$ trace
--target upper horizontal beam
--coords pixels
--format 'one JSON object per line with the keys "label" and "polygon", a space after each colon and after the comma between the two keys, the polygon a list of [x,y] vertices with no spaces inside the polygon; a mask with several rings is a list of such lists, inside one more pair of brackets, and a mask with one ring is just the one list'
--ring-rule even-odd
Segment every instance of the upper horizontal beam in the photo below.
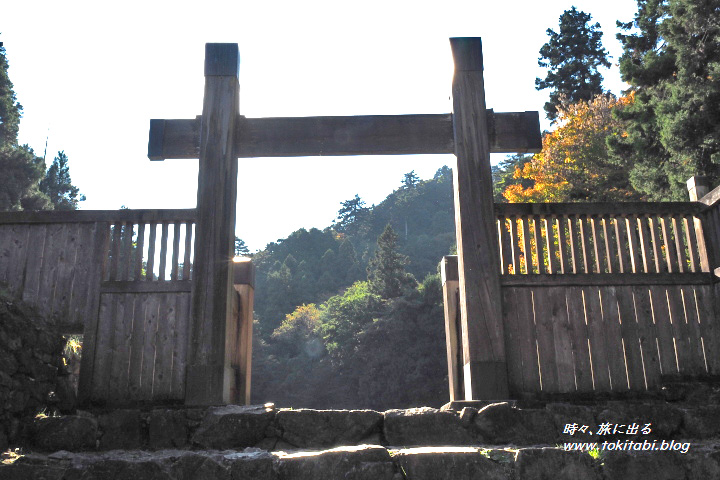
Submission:
{"label": "upper horizontal beam", "polygon": [[139,223],[160,222],[194,222],[196,218],[196,209],[122,209],[120,210],[84,210],[62,211],[22,211],[0,212],[0,224],[60,223],[129,222]]}
{"label": "upper horizontal beam", "polygon": [[[299,117],[281,118],[246,118],[241,116],[238,122],[235,150],[238,157],[272,157],[423,154],[441,154],[454,153],[454,140],[451,114],[426,114],[428,115]],[[494,113],[489,109],[491,153],[537,152],[541,149],[538,112]],[[192,120],[151,120],[148,156],[151,160],[161,160],[173,158],[198,158],[200,149],[200,116]]]}

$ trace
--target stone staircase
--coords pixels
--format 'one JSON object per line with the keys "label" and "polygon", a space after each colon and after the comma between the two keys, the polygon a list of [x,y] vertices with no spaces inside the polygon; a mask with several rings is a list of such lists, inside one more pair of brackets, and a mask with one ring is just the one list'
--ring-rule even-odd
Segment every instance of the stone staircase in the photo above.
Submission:
{"label": "stone staircase", "polygon": [[[60,417],[38,417],[27,422],[19,434],[21,447],[6,453],[0,466],[0,479],[168,480],[315,479],[389,480],[494,479],[606,479],[720,479],[720,409],[718,389],[704,384],[677,384],[664,390],[662,398],[613,400],[589,403],[553,402],[472,404],[460,402],[438,410],[429,407],[381,412],[362,410],[277,409],[274,405],[136,409],[84,412]],[[571,442],[598,444],[591,452],[565,449]]]}

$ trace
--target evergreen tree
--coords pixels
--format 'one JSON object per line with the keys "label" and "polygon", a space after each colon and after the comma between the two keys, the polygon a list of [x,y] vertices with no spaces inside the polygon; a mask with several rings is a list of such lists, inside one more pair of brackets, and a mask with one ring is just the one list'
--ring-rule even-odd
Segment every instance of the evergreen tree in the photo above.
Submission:
{"label": "evergreen tree", "polygon": [[356,194],[354,198],[341,202],[342,207],[338,212],[337,220],[334,225],[334,228],[339,232],[344,232],[348,230],[348,228],[356,222],[364,217],[368,210],[365,206],[365,202]]}
{"label": "evergreen tree", "polygon": [[377,249],[374,256],[370,260],[367,269],[370,291],[386,299],[395,298],[401,296],[407,287],[416,285],[414,277],[406,272],[404,267],[408,262],[407,257],[396,252],[398,236],[389,223],[377,241]]}
{"label": "evergreen tree", "polygon": [[5,48],[0,44],[0,148],[10,146],[16,145],[19,128],[19,124],[22,113],[22,105],[17,101],[12,82],[10,80],[8,72],[9,65],[6,57]]}
{"label": "evergreen tree", "polygon": [[241,256],[245,257],[250,256],[250,251],[246,244],[243,240],[236,236],[235,237],[235,243],[234,252],[235,256]]}
{"label": "evergreen tree", "polygon": [[617,114],[625,122],[627,135],[609,138],[609,146],[617,161],[631,167],[630,176],[634,188],[648,195],[652,200],[687,200],[685,182],[690,176],[698,174],[709,176],[714,184],[720,181],[720,30],[720,10],[716,1],[666,0],[638,0],[638,11],[633,22],[617,24],[627,30],[636,29],[638,33],[617,35],[623,44],[624,52],[620,60],[620,69],[623,80],[630,83],[635,103]]}
{"label": "evergreen tree", "polygon": [[45,166],[43,160],[35,155],[32,149],[27,145],[20,146],[17,142],[20,120],[22,113],[22,107],[17,101],[13,86],[8,74],[8,63],[4,47],[0,46],[0,172],[2,172],[2,181],[0,181],[0,210],[38,210],[52,208],[47,197],[38,190],[38,183],[45,172]]}
{"label": "evergreen tree", "polygon": [[607,51],[602,47],[600,24],[589,25],[592,16],[573,7],[559,16],[559,31],[547,30],[550,40],[540,48],[539,66],[550,69],[544,80],[536,78],[535,83],[538,90],[551,88],[550,99],[544,106],[548,119],[555,121],[557,117],[557,108],[564,103],[574,103],[580,100],[589,100],[602,92],[602,75],[597,71],[600,66],[610,67]]}
{"label": "evergreen tree", "polygon": [[403,180],[402,187],[408,189],[415,188],[420,181],[420,179],[413,169],[411,172],[405,174]]}
{"label": "evergreen tree", "polygon": [[40,182],[39,187],[41,192],[48,196],[56,211],[57,210],[77,210],[79,201],[85,201],[85,196],[79,193],[79,189],[73,185],[69,174],[68,159],[64,151],[60,151],[47,171],[44,178]]}

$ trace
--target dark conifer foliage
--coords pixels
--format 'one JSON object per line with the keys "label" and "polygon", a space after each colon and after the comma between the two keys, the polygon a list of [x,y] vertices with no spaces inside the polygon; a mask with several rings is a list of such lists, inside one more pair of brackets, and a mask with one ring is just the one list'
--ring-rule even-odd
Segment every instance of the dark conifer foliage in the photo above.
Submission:
{"label": "dark conifer foliage", "polygon": [[564,103],[574,103],[580,100],[588,100],[603,92],[602,85],[603,76],[598,71],[599,67],[610,67],[607,51],[602,47],[602,34],[599,23],[590,24],[592,16],[573,7],[560,15],[558,32],[548,28],[547,33],[550,39],[540,50],[539,66],[549,69],[545,79],[536,78],[535,83],[538,90],[551,89],[550,100],[544,107],[548,118],[554,121],[557,117],[557,107]]}
{"label": "dark conifer foliage", "polygon": [[620,59],[620,69],[623,80],[630,84],[634,103],[617,114],[626,124],[626,135],[608,139],[611,151],[618,162],[629,166],[632,185],[653,200],[687,200],[685,182],[690,176],[698,174],[709,176],[714,185],[720,181],[720,8],[717,1],[669,0],[639,0],[637,13],[633,22],[617,24],[629,33],[617,35],[623,44],[624,53]]}

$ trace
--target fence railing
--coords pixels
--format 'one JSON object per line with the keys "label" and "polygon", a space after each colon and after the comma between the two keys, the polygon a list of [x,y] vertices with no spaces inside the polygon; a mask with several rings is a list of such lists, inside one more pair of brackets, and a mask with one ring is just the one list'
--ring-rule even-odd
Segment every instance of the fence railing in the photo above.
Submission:
{"label": "fence railing", "polygon": [[703,210],[702,204],[686,202],[665,202],[661,203],[533,204],[496,204],[501,273],[505,275],[535,274],[667,273],[709,272],[708,260],[697,223]]}
{"label": "fence railing", "polygon": [[[496,204],[499,261],[509,389],[516,397],[529,394],[642,390],[658,388],[662,375],[720,375],[720,331],[716,324],[716,297],[720,294],[715,277],[720,241],[720,187],[697,202],[559,204]],[[463,397],[463,369],[456,257],[444,257],[442,265],[451,402]]]}

